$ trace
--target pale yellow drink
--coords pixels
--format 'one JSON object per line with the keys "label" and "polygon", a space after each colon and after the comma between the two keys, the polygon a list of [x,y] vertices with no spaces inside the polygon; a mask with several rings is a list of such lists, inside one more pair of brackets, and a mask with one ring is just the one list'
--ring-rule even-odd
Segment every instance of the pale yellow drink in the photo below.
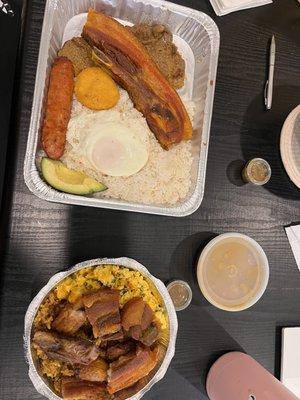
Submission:
{"label": "pale yellow drink", "polygon": [[255,242],[255,246],[249,240],[250,238],[245,239],[238,236],[236,237],[228,237],[216,242],[199,260],[198,269],[198,278],[201,289],[206,298],[219,308],[226,309],[230,311],[236,311],[244,309],[253,304],[254,300],[261,296],[261,291],[266,285],[266,260],[261,254],[259,245]]}

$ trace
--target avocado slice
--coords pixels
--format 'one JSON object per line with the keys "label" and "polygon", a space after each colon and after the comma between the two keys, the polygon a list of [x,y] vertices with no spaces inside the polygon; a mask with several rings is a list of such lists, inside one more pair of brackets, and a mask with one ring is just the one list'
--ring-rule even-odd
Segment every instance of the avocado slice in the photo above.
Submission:
{"label": "avocado slice", "polygon": [[66,193],[84,195],[102,191],[106,190],[107,188],[104,184],[100,183],[81,172],[75,171],[68,168],[60,161],[51,159],[44,157],[41,162],[41,167],[43,176],[46,182],[54,188]]}

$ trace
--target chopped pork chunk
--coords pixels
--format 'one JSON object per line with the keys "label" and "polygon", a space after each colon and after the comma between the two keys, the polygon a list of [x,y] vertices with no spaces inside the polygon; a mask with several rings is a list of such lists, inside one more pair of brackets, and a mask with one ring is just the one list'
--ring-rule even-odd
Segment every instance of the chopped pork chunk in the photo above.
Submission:
{"label": "chopped pork chunk", "polygon": [[107,288],[103,288],[94,293],[83,296],[83,303],[85,307],[87,317],[93,328],[93,334],[95,338],[99,338],[108,337],[121,331],[121,321],[119,307],[119,299],[120,295],[118,290]]}
{"label": "chopped pork chunk", "polygon": [[134,341],[130,340],[122,343],[117,343],[113,345],[108,347],[106,354],[107,358],[111,361],[113,361],[117,359],[122,356],[123,356],[132,351],[136,349],[136,344]]}
{"label": "chopped pork chunk", "polygon": [[80,370],[79,374],[79,378],[83,380],[97,382],[102,382],[107,380],[107,375],[108,365],[103,359],[99,358],[98,359],[94,361],[88,365],[83,366]]}
{"label": "chopped pork chunk", "polygon": [[52,329],[55,329],[56,331],[71,335],[75,334],[87,321],[86,316],[84,311],[79,309],[79,310],[74,309],[70,304],[63,309],[59,313],[52,323]]}
{"label": "chopped pork chunk", "polygon": [[158,358],[157,357],[158,355],[156,349],[152,351],[151,349],[146,347],[138,346],[136,351],[131,352],[115,361],[111,363],[108,372],[108,392],[112,394],[130,386],[134,384],[141,379],[149,374],[155,367],[157,363]]}
{"label": "chopped pork chunk", "polygon": [[79,380],[75,378],[63,378],[62,381],[62,395],[64,400],[107,400],[110,398],[106,390],[106,386],[104,384]]}
{"label": "chopped pork chunk", "polygon": [[73,364],[88,364],[97,359],[99,353],[98,348],[89,341],[81,339],[77,339],[70,337],[60,335],[54,332],[48,331],[37,331],[33,338],[33,342],[37,345],[47,354],[49,358],[68,363]]}
{"label": "chopped pork chunk", "polygon": [[149,346],[151,345],[158,339],[160,332],[159,326],[155,319],[154,313],[147,303],[141,298],[134,298],[125,304],[122,310],[122,325],[125,331],[134,339],[140,341],[145,344]]}

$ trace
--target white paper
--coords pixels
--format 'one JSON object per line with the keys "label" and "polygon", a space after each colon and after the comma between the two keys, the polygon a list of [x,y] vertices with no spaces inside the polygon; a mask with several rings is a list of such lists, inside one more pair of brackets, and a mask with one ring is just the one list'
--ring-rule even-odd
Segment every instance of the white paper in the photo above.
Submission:
{"label": "white paper", "polygon": [[282,344],[281,367],[281,380],[284,385],[292,392],[297,396],[300,397],[300,327],[292,327],[290,328],[284,328],[282,331]]}
{"label": "white paper", "polygon": [[232,12],[241,10],[255,7],[265,5],[273,2],[271,1],[273,0],[210,0],[211,3],[213,8],[217,15],[221,16]]}
{"label": "white paper", "polygon": [[296,225],[294,226],[286,227],[285,229],[291,248],[297,264],[299,270],[300,272],[300,225]]}

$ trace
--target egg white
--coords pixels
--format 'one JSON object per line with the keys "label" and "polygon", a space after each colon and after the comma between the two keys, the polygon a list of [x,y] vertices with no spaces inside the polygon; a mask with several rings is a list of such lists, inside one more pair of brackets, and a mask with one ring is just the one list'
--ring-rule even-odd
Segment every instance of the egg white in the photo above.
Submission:
{"label": "egg white", "polygon": [[104,122],[97,121],[98,123],[90,125],[85,132],[85,137],[82,148],[82,153],[96,170],[106,175],[113,176],[130,176],[137,173],[144,167],[148,160],[148,148],[147,143],[143,142],[139,136],[140,132],[131,127],[130,128],[119,122],[108,121]]}

